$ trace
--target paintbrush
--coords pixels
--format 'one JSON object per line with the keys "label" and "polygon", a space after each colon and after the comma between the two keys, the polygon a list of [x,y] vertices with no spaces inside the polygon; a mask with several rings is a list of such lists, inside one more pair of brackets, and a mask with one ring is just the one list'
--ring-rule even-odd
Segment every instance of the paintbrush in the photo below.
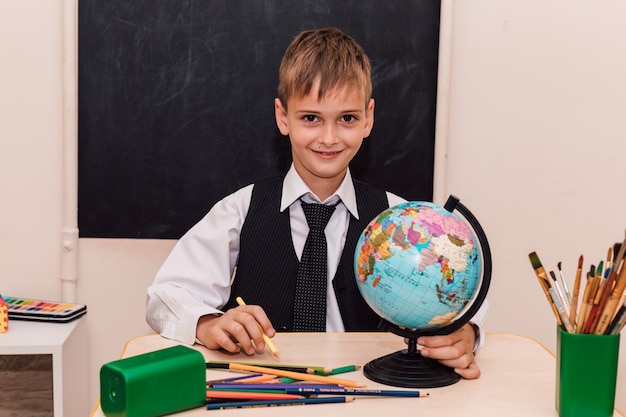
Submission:
{"label": "paintbrush", "polygon": [[576,333],[582,333],[585,324],[589,313],[591,295],[595,284],[595,266],[591,264],[589,272],[587,272],[587,280],[584,292],[581,306],[581,310],[577,322]]}
{"label": "paintbrush", "polygon": [[562,268],[562,263],[559,261],[557,265],[561,283],[563,287],[565,299],[567,300],[567,301],[568,306],[571,302],[572,297],[568,287],[568,285],[563,273]]}
{"label": "paintbrush", "polygon": [[[551,287],[555,289],[556,295],[559,299],[559,303],[562,307],[566,316],[569,318],[570,310],[569,302],[564,293],[560,287],[559,283],[555,274],[554,271],[550,271],[549,274],[553,281]],[[558,308],[558,303],[557,306]]]}
{"label": "paintbrush", "polygon": [[[618,270],[620,267],[626,251],[626,232],[625,238],[614,260],[613,267],[609,273],[602,282],[603,284],[596,297],[595,302],[597,306],[595,309],[595,315],[588,328],[588,333],[602,334],[608,325],[615,311],[619,299],[624,288],[618,292],[614,292],[614,286],[618,281]],[[612,300],[608,309],[606,307],[610,298]]]}
{"label": "paintbrush", "polygon": [[586,319],[585,325],[583,329],[583,333],[587,334],[592,333],[594,329],[593,324],[597,315],[598,305],[602,292],[603,285],[606,281],[603,277],[602,273],[603,269],[603,260],[601,260],[598,265],[595,271],[595,276],[594,278],[595,284],[590,295],[589,301],[590,305],[588,315]]}
{"label": "paintbrush", "polygon": [[583,261],[583,255],[580,255],[579,257],[577,270],[574,283],[573,294],[570,307],[570,321],[573,326],[577,328],[577,310],[581,281]]}
{"label": "paintbrush", "polygon": [[547,300],[551,307],[559,325],[563,328],[564,324],[562,318],[552,297],[550,293],[550,282],[546,272],[541,263],[535,251],[529,254],[529,258],[532,266],[535,272],[537,278]]}
{"label": "paintbrush", "polygon": [[623,261],[626,254],[626,237],[615,259],[611,273],[606,283],[599,302],[599,314],[593,329],[595,334],[603,334],[613,317],[616,311],[619,307],[619,301],[626,287],[626,275]]}

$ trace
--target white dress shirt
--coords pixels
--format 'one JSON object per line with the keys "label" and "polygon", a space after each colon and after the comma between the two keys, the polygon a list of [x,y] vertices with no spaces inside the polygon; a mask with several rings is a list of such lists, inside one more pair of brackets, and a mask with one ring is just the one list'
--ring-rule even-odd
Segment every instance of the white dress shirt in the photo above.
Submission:
{"label": "white dress shirt", "polygon": [[[158,272],[152,285],[148,288],[146,318],[149,325],[162,336],[190,344],[195,342],[196,325],[200,316],[223,313],[220,309],[230,298],[230,284],[239,251],[239,236],[250,204],[253,185],[248,185],[216,203],[207,214],[180,239]],[[350,214],[359,218],[354,187],[349,171],[334,195],[322,202],[307,186],[292,166],[284,179],[280,208],[281,212],[289,208],[293,245],[299,259],[308,233],[308,225],[299,201],[333,204],[340,201],[325,230],[328,246],[328,288],[332,289],[332,280],[335,275],[343,249],[349,224]],[[333,290],[327,292],[327,331],[336,332],[345,331],[335,295]],[[390,207],[406,201],[391,193],[386,193]],[[472,321],[481,327],[487,310],[485,305]]]}

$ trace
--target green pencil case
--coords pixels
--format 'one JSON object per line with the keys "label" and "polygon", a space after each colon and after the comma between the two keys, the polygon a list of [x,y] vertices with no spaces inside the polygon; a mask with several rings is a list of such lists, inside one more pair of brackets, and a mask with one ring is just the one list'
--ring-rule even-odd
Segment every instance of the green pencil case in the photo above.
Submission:
{"label": "green pencil case", "polygon": [[179,345],[172,347],[111,362],[102,366],[100,372],[100,400],[103,413],[108,417],[155,417],[205,405],[206,400],[206,364],[202,353],[189,347]]}

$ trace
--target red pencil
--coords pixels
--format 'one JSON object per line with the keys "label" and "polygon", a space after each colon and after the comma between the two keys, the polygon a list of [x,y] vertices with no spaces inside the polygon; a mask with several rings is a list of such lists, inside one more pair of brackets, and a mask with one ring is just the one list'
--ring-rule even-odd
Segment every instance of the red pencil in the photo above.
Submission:
{"label": "red pencil", "polygon": [[296,399],[304,398],[302,395],[294,394],[290,394],[275,392],[254,392],[243,390],[235,391],[225,390],[207,389],[206,399],[238,399],[261,400],[273,400]]}

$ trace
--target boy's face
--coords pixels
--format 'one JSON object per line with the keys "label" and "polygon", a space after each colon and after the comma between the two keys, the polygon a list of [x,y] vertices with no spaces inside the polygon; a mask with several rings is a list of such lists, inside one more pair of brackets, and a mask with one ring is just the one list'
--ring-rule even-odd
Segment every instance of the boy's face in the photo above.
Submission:
{"label": "boy's face", "polygon": [[374,99],[370,99],[366,106],[360,90],[355,87],[329,91],[322,99],[318,100],[316,84],[309,95],[303,98],[290,98],[286,110],[279,99],[275,100],[276,121],[281,133],[290,137],[294,167],[306,183],[323,200],[338,187],[345,175],[350,162],[360,148],[364,138],[369,137],[373,124]]}

